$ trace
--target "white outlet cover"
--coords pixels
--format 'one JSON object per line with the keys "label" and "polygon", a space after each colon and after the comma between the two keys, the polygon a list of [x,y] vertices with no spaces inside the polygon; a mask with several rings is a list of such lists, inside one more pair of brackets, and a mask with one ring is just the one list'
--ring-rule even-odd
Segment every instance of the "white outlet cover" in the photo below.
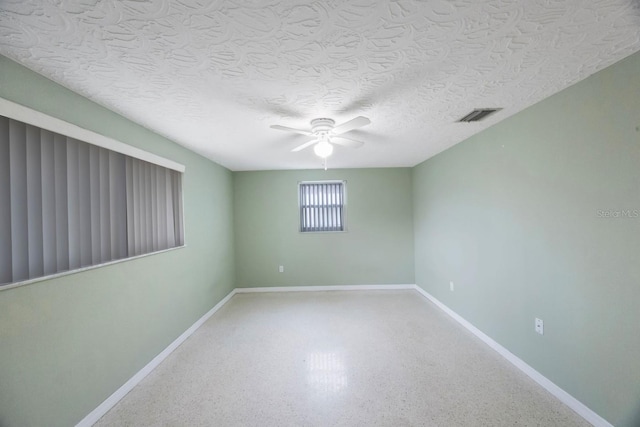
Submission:
{"label": "white outlet cover", "polygon": [[535,321],[535,329],[538,334],[543,335],[544,333],[544,323],[542,319],[536,318]]}
{"label": "white outlet cover", "polygon": [[450,289],[453,293],[454,289],[454,284],[451,280],[450,282]]}

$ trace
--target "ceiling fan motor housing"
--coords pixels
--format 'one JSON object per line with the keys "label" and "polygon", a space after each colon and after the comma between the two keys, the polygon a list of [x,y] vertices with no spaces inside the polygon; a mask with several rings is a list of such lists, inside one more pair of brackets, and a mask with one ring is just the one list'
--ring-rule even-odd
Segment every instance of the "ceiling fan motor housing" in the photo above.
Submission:
{"label": "ceiling fan motor housing", "polygon": [[319,136],[328,135],[329,132],[334,128],[335,122],[333,119],[327,118],[319,118],[313,119],[310,123],[312,127],[312,133]]}

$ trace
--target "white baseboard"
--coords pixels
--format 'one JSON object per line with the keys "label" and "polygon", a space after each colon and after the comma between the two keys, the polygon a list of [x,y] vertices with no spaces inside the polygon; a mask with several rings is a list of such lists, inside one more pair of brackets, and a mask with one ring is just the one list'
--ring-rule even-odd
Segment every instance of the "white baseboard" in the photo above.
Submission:
{"label": "white baseboard", "polygon": [[227,302],[236,292],[235,288],[224,298],[176,339],[159,354],[117,390],[76,425],[76,427],[89,427],[94,424],[150,373],[207,320]]}
{"label": "white baseboard", "polygon": [[415,284],[414,289],[415,289],[439,308],[475,335],[494,350],[553,395],[583,418],[594,426],[599,427],[612,427],[614,426],[590,409],[585,405],[558,386],[495,341],[423,289]]}
{"label": "white baseboard", "polygon": [[300,286],[278,287],[260,287],[238,288],[235,289],[236,293],[254,293],[277,292],[301,292],[334,291],[368,290],[396,290],[415,289],[417,285],[411,284],[381,284],[377,285],[341,285],[319,286]]}

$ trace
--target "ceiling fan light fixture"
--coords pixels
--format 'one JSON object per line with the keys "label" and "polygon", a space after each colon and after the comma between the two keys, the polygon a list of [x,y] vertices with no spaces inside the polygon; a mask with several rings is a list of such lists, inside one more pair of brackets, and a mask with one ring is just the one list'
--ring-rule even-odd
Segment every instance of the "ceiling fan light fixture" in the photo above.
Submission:
{"label": "ceiling fan light fixture", "polygon": [[321,140],[321,141],[317,143],[314,147],[314,151],[317,156],[322,158],[325,159],[330,156],[333,152],[333,146],[326,140]]}
{"label": "ceiling fan light fixture", "polygon": [[358,116],[335,127],[335,120],[328,118],[317,118],[310,121],[311,130],[293,128],[279,125],[275,125],[269,126],[273,129],[296,133],[304,135],[308,137],[304,143],[293,148],[291,152],[297,152],[312,146],[316,155],[325,160],[325,167],[327,158],[332,155],[334,149],[333,144],[337,144],[343,146],[353,148],[360,148],[364,143],[360,141],[352,139],[343,135],[353,130],[367,125],[371,123],[369,119],[362,116]]}

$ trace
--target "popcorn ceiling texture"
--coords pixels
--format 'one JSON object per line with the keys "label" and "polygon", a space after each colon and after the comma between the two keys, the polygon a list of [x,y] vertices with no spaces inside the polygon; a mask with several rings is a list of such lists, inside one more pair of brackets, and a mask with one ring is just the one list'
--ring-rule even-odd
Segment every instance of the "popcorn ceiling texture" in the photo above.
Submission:
{"label": "popcorn ceiling texture", "polygon": [[[338,124],[361,114],[370,118],[373,124],[352,134],[368,143],[358,151],[337,146],[329,167],[412,166],[544,98],[639,50],[640,46],[640,9],[634,0],[581,0],[399,1],[384,2],[372,0],[295,2],[275,0],[246,1],[166,0],[136,1],[64,0],[3,0],[0,6],[0,53],[108,108],[234,170],[316,168],[321,164],[310,150],[291,154],[297,137],[268,128],[273,124],[305,128],[313,117],[332,117]],[[502,111],[479,124],[453,123],[475,107],[504,107]]]}

